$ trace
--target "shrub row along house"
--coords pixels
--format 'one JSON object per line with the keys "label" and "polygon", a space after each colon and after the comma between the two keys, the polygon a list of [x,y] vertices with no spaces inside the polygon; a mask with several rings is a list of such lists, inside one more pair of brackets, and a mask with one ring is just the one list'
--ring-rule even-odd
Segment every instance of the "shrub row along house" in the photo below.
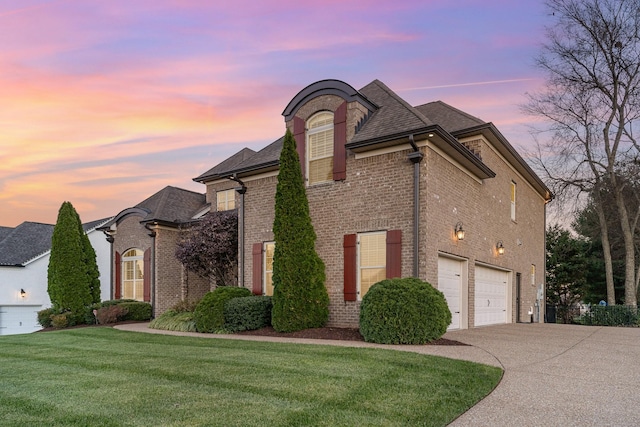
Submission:
{"label": "shrub row along house", "polygon": [[[439,101],[413,107],[377,79],[359,90],[339,80],[321,80],[301,90],[283,111],[286,127],[294,134],[306,186],[312,220],[317,236],[316,249],[326,266],[326,285],[330,298],[329,326],[358,327],[360,301],[371,285],[385,278],[414,276],[430,282],[444,293],[453,315],[451,329],[543,319],[545,247],[545,207],[553,195],[494,125],[486,122]],[[272,295],[274,203],[282,138],[259,151],[243,150],[193,180],[206,185],[206,201],[214,210],[239,209],[239,285],[252,289],[255,294]]]}
{"label": "shrub row along house", "polygon": [[[453,315],[451,329],[543,319],[545,243],[545,207],[552,194],[495,126],[439,101],[413,107],[377,79],[359,90],[339,80],[321,80],[301,90],[283,111],[286,126],[294,135],[317,239],[316,249],[326,266],[326,285],[330,298],[329,326],[358,327],[360,301],[372,284],[388,277],[416,277],[431,283],[444,293]],[[239,209],[239,285],[251,289],[254,294],[272,295],[274,205],[282,138],[256,152],[247,147],[194,179],[207,186],[205,195],[170,186],[121,213],[103,227],[112,245],[112,298],[132,298],[151,302],[157,316],[179,301],[198,299],[212,287],[210,282],[186,271],[174,256],[180,229],[211,211]]]}

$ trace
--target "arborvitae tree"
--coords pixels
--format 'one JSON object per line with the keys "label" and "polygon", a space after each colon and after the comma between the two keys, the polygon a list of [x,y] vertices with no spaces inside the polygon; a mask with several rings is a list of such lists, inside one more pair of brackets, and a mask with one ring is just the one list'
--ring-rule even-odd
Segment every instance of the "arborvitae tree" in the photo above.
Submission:
{"label": "arborvitae tree", "polygon": [[86,259],[82,241],[83,234],[78,214],[69,202],[64,202],[60,208],[56,224],[53,231],[51,252],[48,269],[48,292],[54,309],[61,311],[69,311],[79,318],[84,315],[84,309],[93,302],[88,280]]}
{"label": "arborvitae tree", "polygon": [[79,230],[82,241],[82,246],[84,261],[86,268],[87,279],[92,300],[92,303],[97,303],[101,301],[100,280],[99,281],[100,274],[96,259],[96,253],[90,242],[89,238],[84,230],[79,216],[75,210],[76,213]]}
{"label": "arborvitae tree", "polygon": [[275,202],[275,216],[273,228],[275,243],[273,274],[273,282],[274,288],[273,297],[272,326],[278,331],[287,332],[323,326],[328,319],[329,298],[325,285],[325,266],[315,250],[316,235],[311,222],[307,197],[298,156],[293,135],[287,129],[280,157],[280,164]]}

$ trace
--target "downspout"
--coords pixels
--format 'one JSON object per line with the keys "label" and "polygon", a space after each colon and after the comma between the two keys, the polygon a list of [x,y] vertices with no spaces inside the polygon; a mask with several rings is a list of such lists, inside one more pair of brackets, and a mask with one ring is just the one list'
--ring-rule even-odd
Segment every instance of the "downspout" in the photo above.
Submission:
{"label": "downspout", "polygon": [[113,244],[115,239],[113,235],[114,231],[110,229],[108,230],[103,230],[104,235],[105,234],[107,242],[111,243],[110,244],[110,290],[109,295],[110,299],[114,299],[114,251]]}
{"label": "downspout", "polygon": [[[155,305],[155,299],[156,301],[155,292],[156,285],[155,280],[155,268],[156,238],[157,232],[148,226],[150,225],[145,223],[144,227],[149,231],[148,235],[152,238],[150,259],[151,259],[150,273],[151,273],[150,283],[150,287],[152,312],[152,317],[155,317],[156,308]],[[157,226],[157,223],[154,222],[153,226]]]}
{"label": "downspout", "polygon": [[241,195],[241,203],[238,215],[239,216],[238,221],[239,247],[238,246],[239,256],[238,262],[239,266],[239,275],[238,279],[240,287],[245,287],[245,279],[244,281],[245,273],[245,234],[244,230],[245,220],[245,195],[247,188],[243,182],[235,174],[227,178],[240,184],[240,187],[235,188],[236,192]]}
{"label": "downspout", "polygon": [[413,197],[414,209],[413,238],[413,277],[418,278],[419,276],[419,232],[420,210],[420,189],[419,185],[420,181],[420,164],[424,156],[415,143],[413,134],[409,134],[409,142],[414,151],[408,154],[408,159],[413,163],[414,167]]}

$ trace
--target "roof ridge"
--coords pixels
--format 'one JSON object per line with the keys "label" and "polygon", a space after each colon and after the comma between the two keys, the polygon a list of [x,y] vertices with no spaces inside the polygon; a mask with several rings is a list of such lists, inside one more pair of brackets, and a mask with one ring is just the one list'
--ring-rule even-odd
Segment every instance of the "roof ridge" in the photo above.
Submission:
{"label": "roof ridge", "polygon": [[388,86],[378,79],[375,79],[372,83],[376,84],[381,89],[386,92],[389,96],[398,102],[414,115],[421,121],[426,125],[431,125],[434,123],[425,116],[425,115],[420,112],[392,90]]}
{"label": "roof ridge", "polygon": [[415,106],[416,109],[422,106],[425,106],[431,104],[439,104],[464,116],[470,119],[480,121],[478,122],[486,123],[485,121],[464,111],[445,102],[441,100],[437,100]]}

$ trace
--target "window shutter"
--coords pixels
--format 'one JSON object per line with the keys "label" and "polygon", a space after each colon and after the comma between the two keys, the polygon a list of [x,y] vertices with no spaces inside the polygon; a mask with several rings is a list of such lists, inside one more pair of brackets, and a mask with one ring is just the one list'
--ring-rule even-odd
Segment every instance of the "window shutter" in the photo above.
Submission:
{"label": "window shutter", "polygon": [[402,274],[401,270],[402,230],[387,230],[386,247],[386,275],[387,279],[396,278],[400,278]]}
{"label": "window shutter", "polygon": [[349,234],[344,236],[344,242],[343,246],[344,250],[344,301],[357,301],[357,250],[356,246],[357,242],[357,234]]}
{"label": "window shutter", "polygon": [[333,170],[333,181],[346,180],[346,151],[345,147],[347,135],[346,136],[347,126],[346,120],[347,118],[347,104],[345,100],[337,109],[334,114],[334,147]]}
{"label": "window shutter", "polygon": [[149,248],[144,251],[143,260],[143,299],[146,303],[151,301],[151,249]]}
{"label": "window shutter", "polygon": [[122,284],[121,275],[122,266],[121,257],[120,253],[116,251],[115,254],[115,271],[114,278],[115,282],[114,291],[114,299],[121,299],[121,288]]}
{"label": "window shutter", "polygon": [[305,168],[306,160],[305,153],[306,149],[305,132],[305,121],[295,115],[293,119],[294,129],[293,133],[296,144],[296,148],[300,162],[303,180],[305,176]]}
{"label": "window shutter", "polygon": [[253,270],[252,287],[252,291],[254,295],[263,295],[262,288],[263,263],[262,250],[262,243],[254,243],[252,248]]}

